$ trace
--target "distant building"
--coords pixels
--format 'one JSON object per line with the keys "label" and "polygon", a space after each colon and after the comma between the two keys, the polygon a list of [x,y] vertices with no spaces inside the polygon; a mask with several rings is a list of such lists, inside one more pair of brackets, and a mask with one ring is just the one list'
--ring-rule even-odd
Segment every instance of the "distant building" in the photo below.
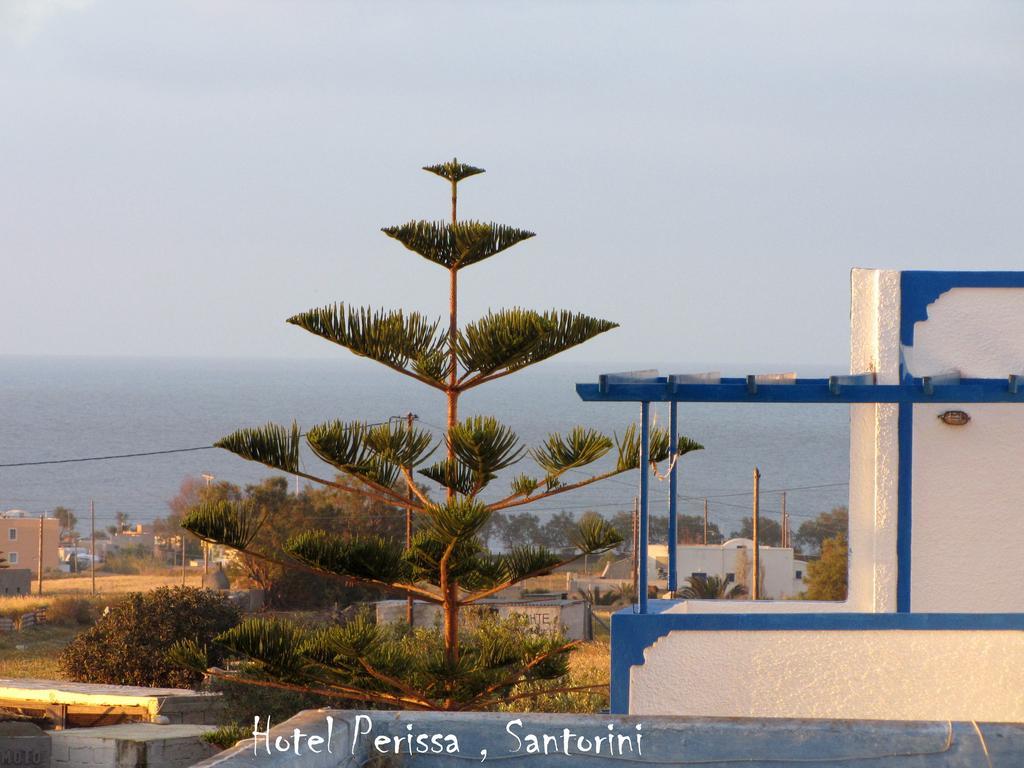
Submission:
{"label": "distant building", "polygon": [[[39,548],[40,520],[39,516],[22,510],[10,510],[0,513],[0,551],[10,567],[25,568],[37,573],[39,564]],[[57,569],[59,565],[58,547],[59,543],[60,524],[57,518],[43,518],[43,569]]]}
{"label": "distant building", "polygon": [[[728,584],[741,583],[747,588],[748,595],[752,593],[752,560],[753,540],[744,538],[734,538],[717,545],[678,545],[677,550],[677,570],[680,590],[686,588],[686,578],[697,576],[714,576],[725,580]],[[758,547],[763,593],[766,599],[781,599],[797,597],[805,588],[807,562],[794,558],[794,549],[785,547],[762,546]],[[652,545],[648,547],[649,561],[649,573],[665,580],[668,566],[668,545]]]}

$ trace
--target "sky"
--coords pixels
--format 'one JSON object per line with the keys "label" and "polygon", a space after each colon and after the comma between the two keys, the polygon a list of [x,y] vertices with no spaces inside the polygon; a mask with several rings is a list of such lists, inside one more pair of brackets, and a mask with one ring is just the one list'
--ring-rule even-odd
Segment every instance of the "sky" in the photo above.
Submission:
{"label": "sky", "polygon": [[379,233],[380,226],[447,215],[447,186],[419,168],[455,156],[489,171],[461,184],[460,213],[534,230],[539,236],[462,273],[461,309],[467,321],[497,307],[570,308],[617,321],[621,327],[570,353],[570,358],[640,365],[653,360],[843,364],[848,355],[849,270],[854,266],[929,269],[1015,269],[1024,266],[1024,4],[1012,2],[398,2],[262,2],[258,0],[0,0],[0,301],[0,355],[323,357],[345,353],[283,321],[293,313],[336,301],[443,313],[447,274]]}

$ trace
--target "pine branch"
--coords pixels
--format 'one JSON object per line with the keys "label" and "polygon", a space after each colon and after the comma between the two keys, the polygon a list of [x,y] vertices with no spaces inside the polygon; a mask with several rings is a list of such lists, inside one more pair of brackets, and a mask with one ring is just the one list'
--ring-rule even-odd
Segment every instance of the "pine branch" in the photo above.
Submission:
{"label": "pine branch", "polygon": [[466,220],[453,224],[441,221],[412,221],[402,225],[383,228],[383,232],[426,259],[448,269],[458,270],[484,260],[534,236],[532,232],[494,223],[487,223]]}
{"label": "pine branch", "polygon": [[612,446],[612,439],[594,430],[577,426],[565,437],[558,433],[550,434],[544,444],[531,450],[531,455],[536,463],[551,477],[556,477],[571,469],[578,468],[593,463],[608,453]]}
{"label": "pine branch", "polygon": [[479,174],[484,173],[484,169],[475,167],[458,162],[457,158],[445,163],[422,167],[424,170],[456,183],[466,178]]}
{"label": "pine branch", "polygon": [[527,682],[526,676],[529,671],[553,656],[566,653],[580,645],[582,641],[571,641],[538,656],[525,665],[519,668],[515,674],[489,686],[472,700],[464,704],[462,709],[467,709],[479,703],[487,696],[497,691],[514,686],[520,683]]}
{"label": "pine branch", "polygon": [[519,308],[512,308],[490,313],[465,327],[459,335],[457,346],[458,357],[465,371],[460,381],[461,389],[468,389],[549,358],[616,327],[616,323],[564,310],[551,310],[543,313]]}
{"label": "pine branch", "polygon": [[519,461],[526,449],[518,445],[518,438],[513,431],[492,417],[474,416],[449,429],[446,439],[449,447],[459,462],[473,470],[475,480],[473,492],[477,492],[489,482],[498,472]]}
{"label": "pine branch", "polygon": [[427,711],[437,709],[431,702],[421,699],[411,699],[379,692],[372,692],[344,686],[333,685],[329,688],[310,687],[277,681],[256,679],[225,672],[211,667],[205,673],[211,677],[242,684],[308,694],[313,694],[355,701],[373,701],[377,703],[402,706]]}
{"label": "pine branch", "polygon": [[438,334],[439,321],[430,322],[418,312],[374,310],[368,307],[354,308],[339,303],[298,314],[288,319],[288,323],[295,325],[346,348],[355,354],[375,360],[399,372],[439,389],[444,389],[444,379],[447,375],[444,362],[447,339],[444,333]]}

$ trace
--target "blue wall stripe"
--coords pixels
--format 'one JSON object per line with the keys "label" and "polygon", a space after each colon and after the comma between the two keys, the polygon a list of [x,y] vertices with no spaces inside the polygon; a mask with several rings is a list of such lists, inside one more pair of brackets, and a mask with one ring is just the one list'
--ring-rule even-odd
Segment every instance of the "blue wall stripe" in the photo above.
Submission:
{"label": "blue wall stripe", "polygon": [[913,437],[913,404],[901,403],[898,407],[898,479],[897,502],[897,560],[896,611],[902,613],[908,613],[911,609],[912,529],[913,522],[912,509]]}

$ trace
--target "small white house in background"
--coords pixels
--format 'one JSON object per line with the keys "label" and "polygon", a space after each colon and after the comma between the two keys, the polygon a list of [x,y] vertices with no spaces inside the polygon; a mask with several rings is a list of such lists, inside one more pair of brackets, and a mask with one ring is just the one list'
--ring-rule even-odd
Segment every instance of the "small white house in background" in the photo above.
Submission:
{"label": "small white house in background", "polygon": [[[728,584],[741,583],[746,587],[749,595],[752,591],[752,560],[753,540],[746,538],[732,538],[721,544],[705,545],[678,545],[676,550],[679,585],[680,591],[686,587],[686,579],[695,576],[714,576],[725,580]],[[805,588],[807,562],[794,558],[794,549],[787,547],[774,547],[762,545],[759,549],[760,570],[764,597],[768,599],[784,599],[797,597]],[[652,545],[648,547],[648,572],[657,575],[658,580],[666,579],[668,567],[668,545]]]}

